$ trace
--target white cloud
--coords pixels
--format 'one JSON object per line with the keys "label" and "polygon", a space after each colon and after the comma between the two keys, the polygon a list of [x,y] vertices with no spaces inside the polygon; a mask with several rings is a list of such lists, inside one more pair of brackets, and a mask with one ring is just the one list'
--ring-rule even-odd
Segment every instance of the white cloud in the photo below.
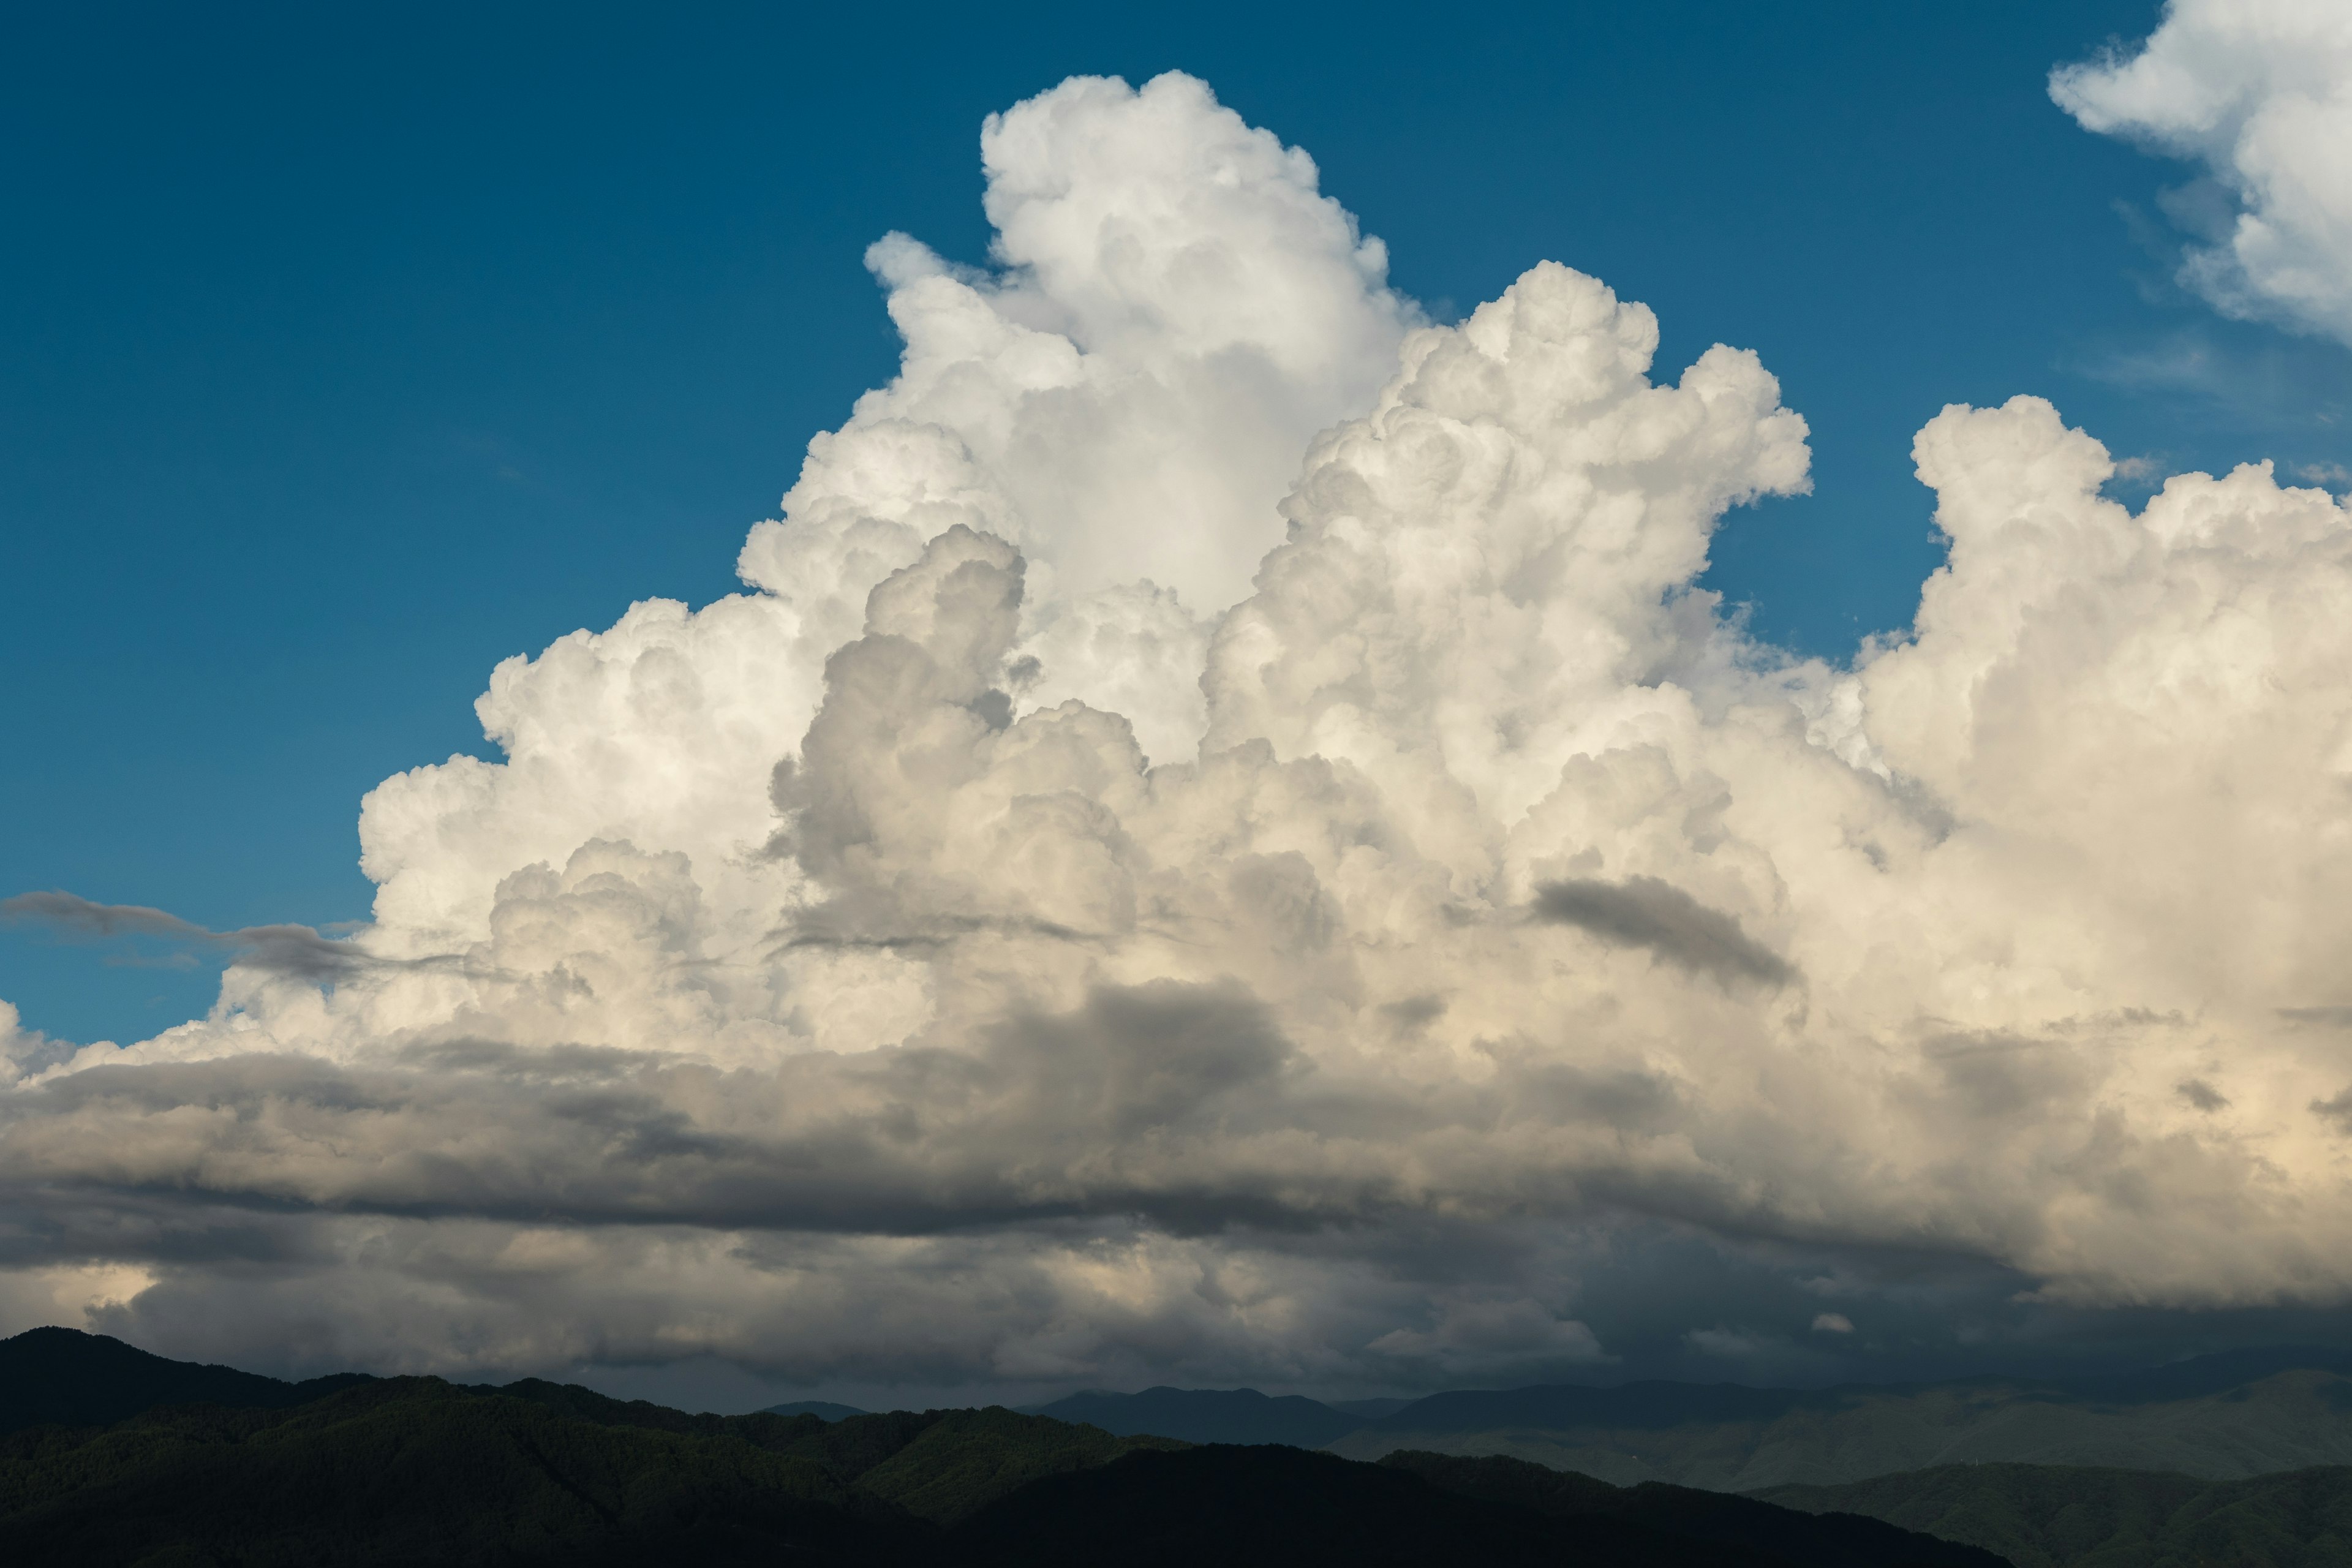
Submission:
{"label": "white cloud", "polygon": [[2210,182],[2175,193],[2167,205],[2175,218],[2208,242],[2189,250],[2181,278],[2228,314],[2277,320],[2352,343],[2352,12],[2336,0],[2168,0],[2162,26],[2137,52],[2058,68],[2051,77],[2052,97],[2090,131],[2132,138],[2162,152],[2203,163]]}
{"label": "white cloud", "polygon": [[153,1270],[141,1266],[102,1263],[79,1265],[69,1263],[20,1269],[0,1268],[0,1333],[13,1334],[26,1328],[55,1324],[92,1331],[122,1313],[127,1303],[152,1289],[158,1279]]}
{"label": "white cloud", "polygon": [[1852,1321],[1843,1314],[1832,1312],[1821,1312],[1813,1318],[1811,1327],[1815,1331],[1841,1334],[1851,1334],[1855,1331]]}
{"label": "white cloud", "polygon": [[426,767],[380,786],[362,817],[377,916],[320,973],[247,934],[214,1014],[130,1047],[64,1048],[1,1028],[0,1185],[39,1215],[0,1264],[154,1279],[107,1320],[184,1352],[482,1370],[718,1353],[785,1375],[1044,1384],[1153,1376],[1276,1384],[1530,1374],[1603,1354],[1575,1300],[1575,1234],[1617,1216],[1780,1246],[1944,1253],[2024,1272],[2053,1300],[2193,1306],[2340,1300],[2352,1291],[2352,1202],[2342,1186],[2341,958],[2352,928],[2352,518],[2325,491],[2280,488],[2267,467],[2171,479],[2137,513],[2101,496],[2112,460],[2037,399],[1939,415],[1915,448],[1951,545],[1909,636],[1840,670],[1751,645],[1695,584],[1725,509],[1806,486],[1806,430],[1755,355],[1722,346],[1654,378],[1655,321],[1591,278],[1545,263],[1455,328],[1420,327],[1307,164],[1177,77],[1144,88],[1077,81],[994,121],[985,144],[1002,272],[975,278],[894,240],[877,258],[909,344],[905,373],[813,448],[782,521],[753,531],[744,594],[696,613],[660,601],[498,670],[479,711],[509,760]]}
{"label": "white cloud", "polygon": [[1189,756],[1202,724],[1199,654],[1210,618],[1246,593],[1257,559],[1283,536],[1276,508],[1314,433],[1370,403],[1418,311],[1384,286],[1385,250],[1318,188],[1312,160],[1219,106],[1202,83],[1171,73],[1134,90],[1115,80],[1079,78],[989,121],[982,141],[997,271],[955,269],[906,236],[888,237],[868,255],[907,344],[898,378],[863,397],[843,428],[815,437],[780,520],[752,529],[738,567],[754,591],[691,613],[672,601],[641,603],[614,626],[500,665],[477,710],[508,761],[489,765],[461,757],[387,781],[368,797],[361,822],[364,869],[379,882],[377,942],[437,948],[480,938],[499,877],[598,837],[686,852],[724,923],[749,924],[776,899],[770,876],[740,868],[772,827],[767,770],[795,748],[818,700],[824,658],[858,631],[868,591],[954,523],[990,531],[1023,548],[1031,564],[1026,700],[1079,699],[1129,716],[1155,760]]}

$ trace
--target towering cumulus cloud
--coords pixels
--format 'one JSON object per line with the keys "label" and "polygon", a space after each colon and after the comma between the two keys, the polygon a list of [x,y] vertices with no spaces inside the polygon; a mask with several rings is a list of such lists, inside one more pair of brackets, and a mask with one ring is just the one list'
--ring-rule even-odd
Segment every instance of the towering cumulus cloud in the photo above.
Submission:
{"label": "towering cumulus cloud", "polygon": [[2276,319],[2352,343],[2352,10],[2336,0],[2168,0],[2164,24],[2137,54],[2061,68],[2051,77],[2052,96],[2089,130],[2129,137],[2206,165],[2207,181],[2170,195],[2174,214],[2205,238],[2187,255],[2182,279],[2230,314]]}
{"label": "towering cumulus cloud", "polygon": [[[1945,411],[1916,447],[1951,548],[1908,635],[1834,668],[1754,645],[1696,583],[1727,510],[1806,488],[1806,428],[1754,354],[1724,346],[1661,375],[1651,312],[1548,262],[1454,327],[1424,324],[1307,161],[1174,75],[1143,87],[1077,79],[991,121],[982,138],[996,269],[971,272],[894,237],[871,254],[908,344],[901,375],[812,447],[798,482],[742,552],[749,593],[695,612],[659,601],[497,670],[479,713],[509,760],[425,767],[381,785],[361,819],[377,917],[328,959],[279,929],[244,934],[215,1013],[133,1047],[67,1047],[7,1028],[0,1143],[15,1304],[68,1302],[165,1347],[285,1362],[500,1368],[719,1354],[787,1377],[1039,1384],[1160,1376],[1400,1384],[1555,1367],[1615,1353],[1578,1296],[1593,1240],[1626,1225],[1819,1259],[1894,1254],[1968,1259],[2063,1302],[2200,1306],[2340,1300],[2352,1287],[2352,517],[2259,467],[2175,479],[2137,515],[2102,496],[2107,455],[2039,400]],[[1840,1314],[1867,1328],[1867,1279]]]}

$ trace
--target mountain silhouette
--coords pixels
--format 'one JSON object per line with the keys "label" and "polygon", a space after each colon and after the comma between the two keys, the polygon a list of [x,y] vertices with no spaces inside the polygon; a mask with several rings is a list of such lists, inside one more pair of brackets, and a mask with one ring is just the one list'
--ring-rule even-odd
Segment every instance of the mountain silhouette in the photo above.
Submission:
{"label": "mountain silhouette", "polygon": [[229,1408],[287,1408],[369,1380],[362,1374],[342,1373],[294,1384],[221,1366],[176,1362],[142,1351],[111,1337],[44,1326],[0,1342],[0,1434],[39,1425],[105,1426],[161,1405],[201,1404]]}
{"label": "mountain silhouette", "polygon": [[1300,1396],[1268,1396],[1255,1390],[1186,1390],[1162,1385],[1128,1395],[1090,1390],[1035,1408],[1035,1413],[1064,1420],[1087,1423],[1119,1435],[1150,1434],[1201,1444],[1278,1445],[1317,1448],[1365,1425],[1362,1418]]}
{"label": "mountain silhouette", "polygon": [[869,1414],[861,1408],[827,1401],[808,1400],[781,1404],[765,1408],[765,1413],[787,1416],[812,1415],[828,1422]]}
{"label": "mountain silhouette", "polygon": [[[1623,1489],[1512,1461],[1408,1455],[1378,1466],[1285,1446],[1197,1446],[998,1408],[846,1415],[697,1415],[539,1379],[474,1387],[419,1377],[323,1379],[306,1385],[164,1361],[97,1337],[49,1330],[0,1344],[0,1364],[66,1419],[0,1435],[0,1560],[62,1568],[354,1568],[421,1563],[606,1568],[850,1561],[873,1568],[962,1564],[1281,1564],[1343,1561],[1357,1568],[1463,1561],[1500,1568],[2000,1568],[2001,1557],[1871,1520],[1656,1487]],[[101,1426],[89,1413],[153,1394],[165,1402]],[[194,1403],[180,1396],[206,1387],[244,1403]],[[76,1390],[78,1375],[112,1368],[111,1384]]]}

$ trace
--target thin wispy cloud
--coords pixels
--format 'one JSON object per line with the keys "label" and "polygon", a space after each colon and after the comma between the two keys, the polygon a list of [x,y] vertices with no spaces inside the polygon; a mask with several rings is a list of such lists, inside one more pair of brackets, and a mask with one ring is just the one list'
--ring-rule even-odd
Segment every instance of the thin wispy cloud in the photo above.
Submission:
{"label": "thin wispy cloud", "polygon": [[213,953],[253,969],[304,980],[330,981],[380,962],[350,942],[328,937],[310,927],[288,924],[257,926],[217,932],[158,909],[143,906],[95,903],[69,893],[56,890],[21,894],[0,900],[0,920],[40,924],[65,934],[99,938],[149,936]]}

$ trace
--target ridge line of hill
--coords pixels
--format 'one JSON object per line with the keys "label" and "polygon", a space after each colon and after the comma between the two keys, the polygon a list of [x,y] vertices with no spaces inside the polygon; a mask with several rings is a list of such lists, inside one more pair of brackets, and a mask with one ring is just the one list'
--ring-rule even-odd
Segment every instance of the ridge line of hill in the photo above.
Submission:
{"label": "ridge line of hill", "polygon": [[398,1563],[537,1564],[771,1563],[781,1554],[850,1558],[882,1568],[949,1561],[982,1564],[1281,1564],[1343,1559],[1362,1568],[1460,1559],[1502,1568],[1575,1562],[1586,1568],[2002,1568],[1998,1555],[1870,1520],[1661,1487],[1625,1489],[1510,1460],[1401,1454],[1375,1466],[1292,1447],[1194,1446],[992,1407],[845,1417],[697,1415],[533,1378],[490,1389],[426,1377],[358,1378],[289,1405],[297,1385],[161,1361],[111,1341],[62,1332],[0,1343],[0,1361],[52,1394],[95,1370],[94,1394],[119,1402],[129,1372],[178,1391],[202,1384],[249,1404],[163,1404],[114,1423],[39,1424],[0,1436],[0,1559],[53,1564],[343,1568]]}
{"label": "ridge line of hill", "polygon": [[[1089,1391],[1028,1413],[998,1408],[863,1414],[840,1405],[739,1416],[695,1414],[530,1377],[500,1386],[349,1373],[296,1383],[156,1356],[107,1337],[50,1327],[0,1342],[0,1544],[16,1561],[127,1563],[126,1520],[212,1518],[225,1563],[335,1562],[334,1539],[415,1538],[390,1561],[533,1561],[531,1541],[569,1541],[563,1561],[656,1562],[684,1541],[714,1563],[793,1542],[884,1563],[933,1559],[952,1535],[961,1561],[1092,1562],[1062,1517],[1141,1521],[1199,1556],[1230,1557],[1193,1518],[1246,1517],[1265,1486],[1297,1488],[1301,1512],[1265,1514],[1262,1542],[1301,1541],[1347,1510],[1387,1521],[1363,1543],[1371,1563],[1399,1542],[1462,1556],[1457,1525],[1497,1564],[1556,1553],[1564,1520],[1591,1563],[1683,1562],[1704,1525],[1720,1534],[1695,1562],[1780,1568],[1891,1562],[1840,1518],[1905,1531],[1910,1563],[1925,1540],[1993,1554],[1951,1561],[2034,1568],[2121,1568],[2226,1561],[2241,1568],[2352,1568],[2352,1379],[2285,1352],[2209,1358],[2138,1379],[2035,1383],[1994,1379],[1795,1391],[1678,1384],[1454,1392],[1372,1417],[1311,1400],[1245,1390]],[[499,1491],[503,1500],[454,1536],[419,1521],[419,1498]],[[365,1517],[286,1518],[253,1497],[300,1496],[321,1486]],[[1496,1410],[1540,1420],[1615,1411],[1638,1426],[1496,1425]],[[2130,1452],[2132,1463],[2019,1461],[2087,1449]],[[1914,1452],[1969,1457],[1962,1465],[1905,1463]],[[1811,1537],[1785,1515],[1832,1521]],[[528,1541],[499,1533],[536,1519]]]}

